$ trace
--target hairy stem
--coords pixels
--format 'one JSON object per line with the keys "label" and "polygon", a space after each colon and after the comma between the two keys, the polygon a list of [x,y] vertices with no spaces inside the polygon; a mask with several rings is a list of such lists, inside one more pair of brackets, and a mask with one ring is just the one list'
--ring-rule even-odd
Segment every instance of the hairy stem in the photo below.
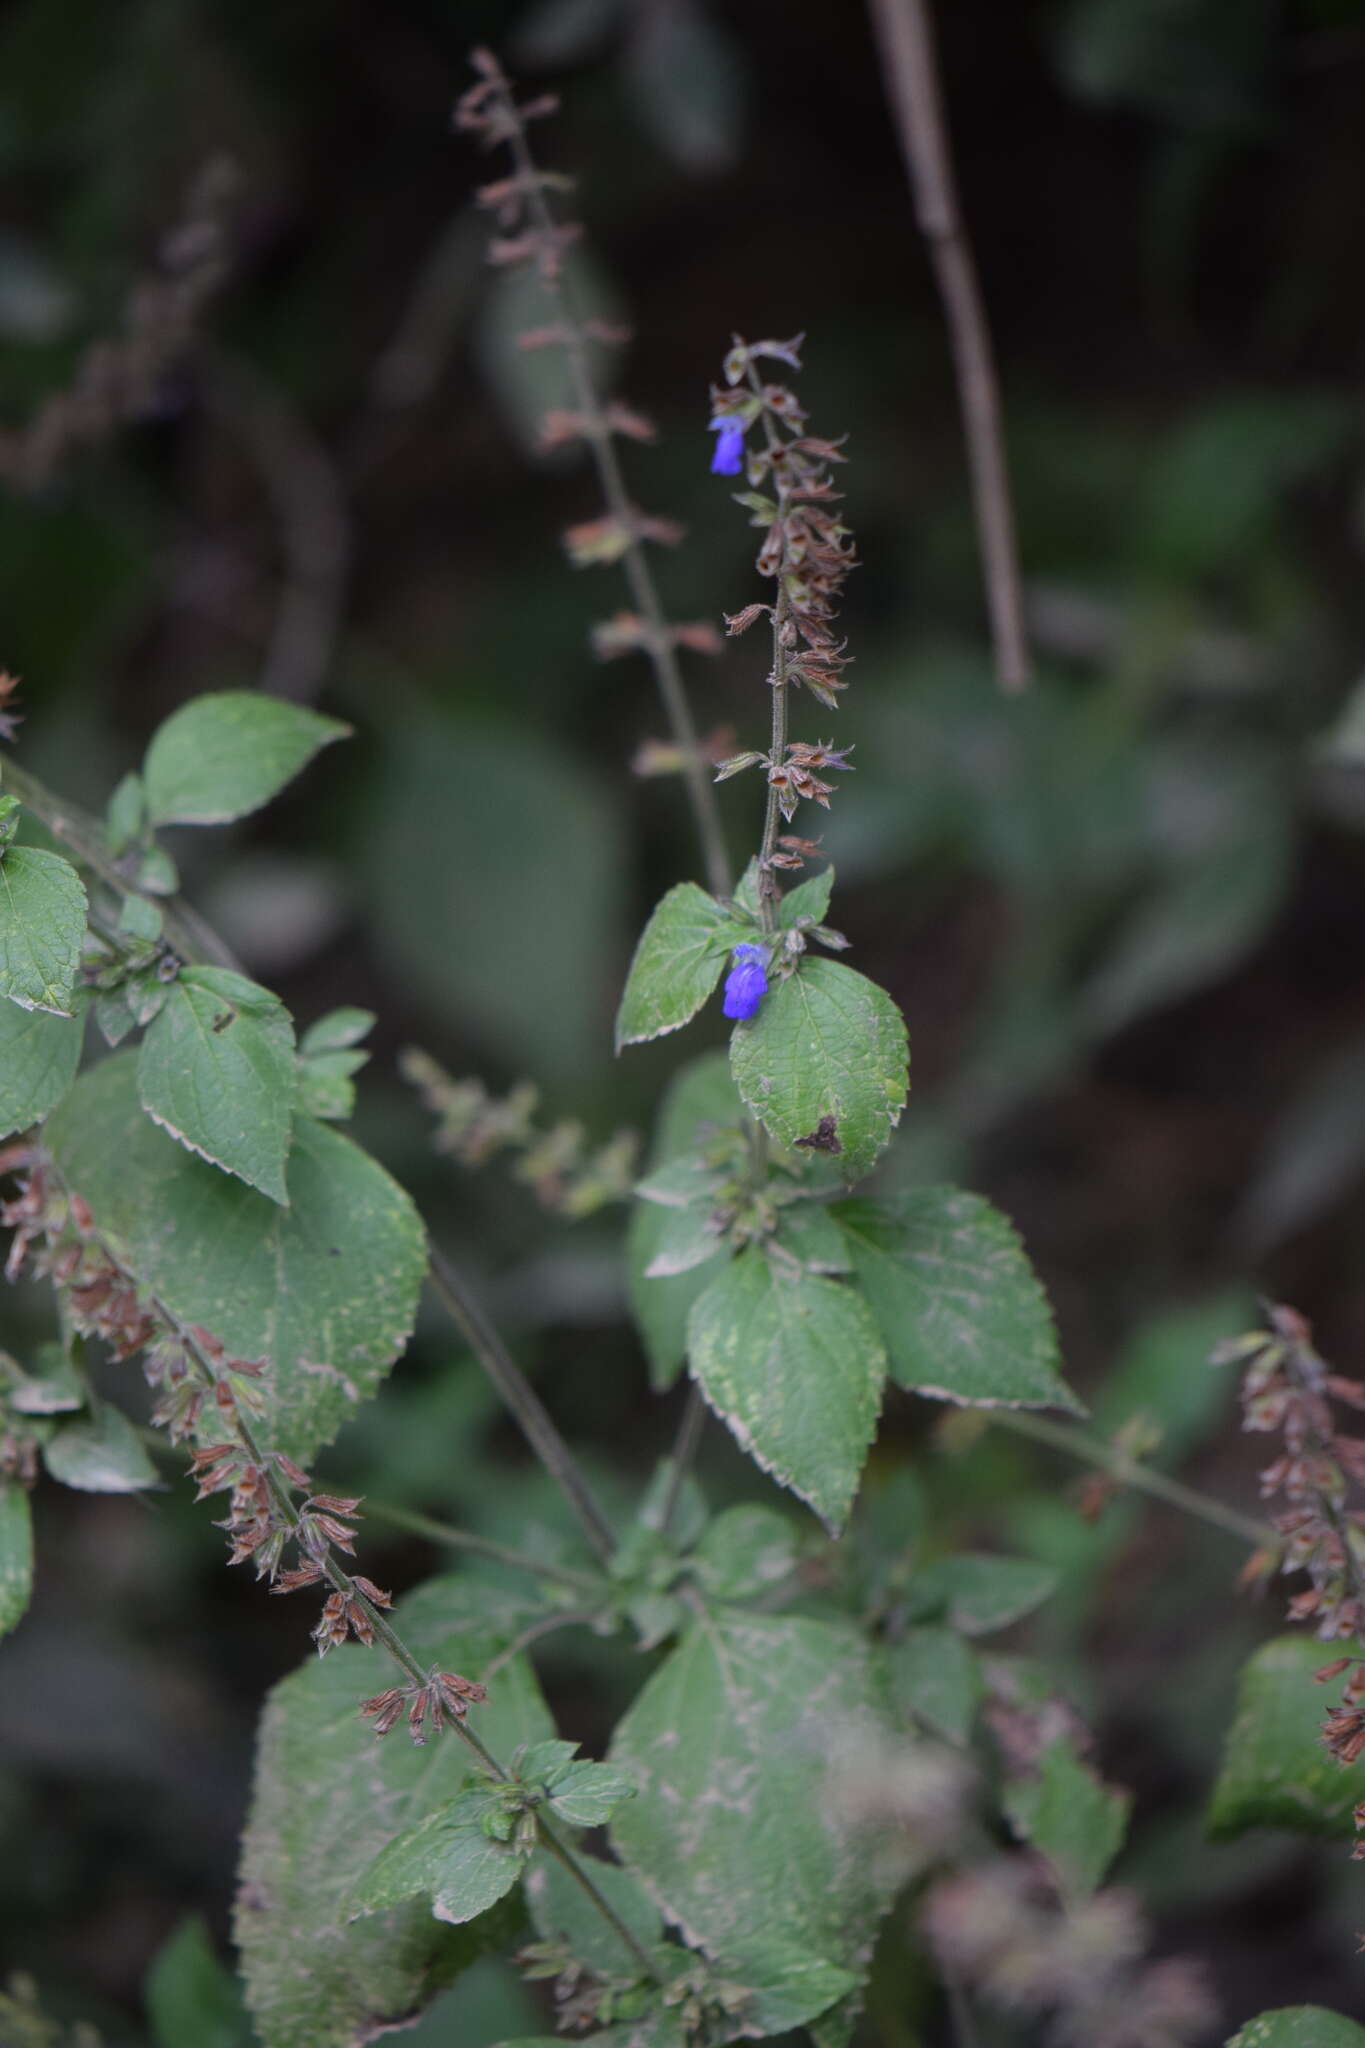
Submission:
{"label": "hairy stem", "polygon": [[[647,651],[674,741],[682,760],[688,796],[710,890],[719,898],[730,894],[730,862],[709,767],[701,751],[673,639],[642,543],[634,531],[634,510],[593,376],[586,337],[562,274],[546,277],[542,271],[541,284],[559,316],[577,407],[587,428],[589,446],[600,489],[611,516],[631,537],[621,560],[633,603],[647,626]],[[541,236],[554,236],[555,221],[511,93],[504,81],[501,98],[507,119],[507,138],[519,177],[523,180],[528,214]]]}
{"label": "hairy stem", "polygon": [[594,1554],[606,1564],[617,1548],[611,1528],[570,1451],[530,1383],[512,1359],[501,1339],[448,1261],[429,1240],[429,1277],[433,1291],[456,1325],[572,1509]]}
{"label": "hairy stem", "polygon": [[1121,1484],[1153,1496],[1258,1549],[1278,1542],[1267,1526],[1132,1458],[1118,1448],[1073,1425],[1056,1422],[1030,1413],[1000,1408],[987,1411],[989,1422],[1102,1470]]}

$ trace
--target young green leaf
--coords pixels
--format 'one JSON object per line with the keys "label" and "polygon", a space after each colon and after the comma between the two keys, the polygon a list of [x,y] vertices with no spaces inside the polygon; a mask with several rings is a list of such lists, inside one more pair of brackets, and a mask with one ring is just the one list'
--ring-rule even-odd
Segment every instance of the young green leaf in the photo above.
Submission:
{"label": "young green leaf", "polygon": [[798,1953],[839,1970],[861,1971],[880,1917],[902,1878],[894,1859],[875,1853],[886,1837],[857,1818],[838,1794],[837,1746],[840,1730],[857,1728],[860,1742],[875,1742],[885,1723],[877,1666],[866,1640],[854,1629],[795,1616],[762,1616],[721,1609],[704,1617],[648,1682],[616,1730],[609,1759],[630,1772],[640,1791],[618,1811],[610,1831],[615,1848],[665,1914],[714,1959],[718,1974],[746,1982],[778,1953]]}
{"label": "young green leaf", "polygon": [[196,2048],[252,2048],[254,2039],[238,1981],[219,1959],[204,1921],[195,1914],[184,1919],[158,1952],[145,1979],[144,1994],[151,2026],[153,2048],[183,2048],[192,2041]]}
{"label": "young green leaf", "polygon": [[893,1698],[902,1712],[948,1742],[962,1747],[968,1743],[985,1688],[977,1656],[957,1630],[939,1625],[909,1628],[903,1637],[885,1647]]}
{"label": "young green leaf", "polygon": [[[778,920],[780,928],[789,929],[803,916],[817,923],[823,921],[828,909],[835,878],[835,868],[829,866],[785,892],[778,901]],[[735,893],[735,901],[755,919],[760,917],[758,890],[758,863],[755,857],[749,863]]]}
{"label": "young green leaf", "polygon": [[618,1052],[626,1044],[644,1042],[682,1027],[701,1009],[718,983],[728,949],[745,933],[727,909],[694,883],[680,883],[668,891],[654,911],[638,943],[617,1016],[615,1038]]}
{"label": "young green leaf", "polygon": [[847,1516],[874,1432],[886,1369],[886,1356],[869,1309],[853,1288],[799,1269],[786,1271],[752,1247],[731,1262],[695,1304],[688,1319],[689,1365],[707,1400],[749,1454],[781,1484],[800,1494],[835,1534]]}
{"label": "young green leaf", "polygon": [[134,772],[123,776],[112,792],[107,805],[105,817],[105,835],[110,853],[118,857],[143,833],[146,822],[146,797],[141,777]]}
{"label": "young green leaf", "polygon": [[57,853],[22,845],[9,845],[0,852],[0,995],[23,1009],[70,1016],[75,978],[86,928],[86,894],[75,868]]}
{"label": "young green leaf", "polygon": [[1239,1679],[1237,1712],[1226,1740],[1222,1764],[1209,1804],[1208,1829],[1215,1839],[1233,1838],[1256,1826],[1283,1828],[1316,1835],[1348,1837],[1353,1833],[1352,1810],[1365,1796],[1365,1759],[1343,1766],[1327,1751],[1321,1739],[1323,1718],[1334,1700],[1330,1686],[1317,1686],[1314,1675],[1329,1659],[1332,1646],[1307,1637],[1285,1635],[1264,1644],[1244,1665]]}
{"label": "young green leaf", "polygon": [[14,1481],[0,1481],[0,1638],[13,1630],[26,1612],[31,1595],[33,1570],[33,1549],[30,1505],[27,1491]]}
{"label": "young green leaf", "polygon": [[1226,2048],[1365,2048],[1365,2029],[1346,2017],[1317,2006],[1300,2006],[1264,2012],[1249,2022],[1226,2044]]}
{"label": "young green leaf", "polygon": [[915,1573],[911,1587],[911,1603],[915,1619],[945,1612],[952,1627],[969,1636],[987,1635],[1009,1626],[1032,1612],[1056,1590],[1057,1574],[1052,1568],[1027,1559],[964,1552],[927,1564]]}
{"label": "young green leaf", "polygon": [[95,1417],[62,1424],[43,1446],[43,1460],[51,1477],[75,1489],[96,1492],[131,1492],[155,1485],[158,1475],[134,1426],[123,1413],[104,1402]]}
{"label": "young green leaf", "polygon": [[655,1235],[656,1248],[644,1271],[646,1280],[674,1277],[692,1270],[715,1258],[726,1246],[726,1240],[716,1226],[713,1212],[705,1206],[696,1205],[685,1208],[665,1208]]}
{"label": "young green leaf", "polygon": [[272,799],[325,745],[351,734],[349,725],[287,701],[251,690],[204,694],[181,707],[164,722],[152,739],[143,768],[147,807],[152,824],[221,824],[251,813]]}
{"label": "young green leaf", "polygon": [[1129,1792],[1105,1784],[1077,1753],[1070,1738],[1062,1736],[1051,1742],[1039,1759],[1035,1774],[1011,1779],[1004,1788],[1003,1808],[1017,1836],[1030,1843],[1049,1861],[1064,1896],[1076,1901],[1098,1888],[1126,1835],[1131,1799]]}
{"label": "young green leaf", "polygon": [[98,1229],[130,1272],[184,1322],[210,1330],[235,1358],[268,1361],[262,1425],[273,1446],[305,1464],[376,1387],[410,1335],[426,1262],[425,1233],[411,1201],[383,1169],[344,1135],[307,1117],[296,1116],[288,1172],[289,1209],[188,1153],[147,1118],[136,1095],[136,1057],[125,1053],[107,1059],[79,1079],[46,1127],[45,1138],[64,1180],[87,1201]]}
{"label": "young green leaf", "polygon": [[60,1102],[74,1079],[80,1059],[83,1036],[83,1015],[63,1016],[21,1008],[15,1003],[0,1002],[0,1139],[40,1121]]}
{"label": "young green leaf", "polygon": [[[260,1725],[253,1794],[244,1843],[235,1926],[251,2008],[263,2043],[300,2048],[347,2048],[407,2019],[491,1941],[506,1935],[501,1909],[459,1930],[434,1918],[427,1900],[413,1900],[347,1924],[355,1887],[384,1846],[460,1793],[469,1768],[469,1753],[459,1740],[447,1737],[418,1750],[398,1732],[379,1743],[356,1712],[357,1701],[386,1681],[372,1653],[354,1644],[308,1661],[273,1690]],[[528,1610],[501,1588],[496,1594],[497,1620],[480,1609],[490,1596],[444,1576],[399,1603],[394,1623],[426,1666],[476,1675],[527,1620]],[[552,1725],[530,1666],[519,1656],[501,1669],[487,1705],[478,1709],[479,1736],[500,1756],[551,1733]]]}
{"label": "young green leaf", "polygon": [[352,1898],[352,1914],[379,1913],[414,1897],[429,1898],[434,1916],[455,1926],[474,1919],[502,1898],[520,1878],[530,1850],[491,1836],[482,1825],[489,1813],[489,1787],[464,1790],[387,1843],[363,1874]]}
{"label": "young green leaf", "polygon": [[375,1012],[352,1006],[343,1006],[324,1015],[306,1029],[299,1043],[299,1050],[306,1057],[349,1050],[358,1045],[372,1030],[376,1021]]}
{"label": "young green leaf", "polygon": [[356,1094],[353,1076],[370,1058],[366,1051],[334,1051],[300,1056],[297,1073],[298,1085],[297,1107],[306,1114],[328,1121],[345,1121],[353,1114]]}
{"label": "young green leaf", "polygon": [[184,968],[142,1043],[138,1060],[139,1095],[146,1113],[182,1145],[281,1204],[287,1203],[285,1173],[296,1084],[293,1025],[287,1010],[270,992],[228,969],[200,966]]}
{"label": "young green leaf", "polygon": [[687,1564],[706,1593],[719,1600],[751,1599],[788,1579],[796,1569],[798,1558],[796,1531],[784,1514],[759,1504],[744,1504],[725,1509],[708,1523]]}
{"label": "young green leaf", "polygon": [[778,1210],[777,1244],[781,1249],[813,1271],[828,1274],[842,1274],[851,1271],[852,1262],[846,1242],[828,1208],[811,1202],[799,1201],[786,1204]]}
{"label": "young green leaf", "polygon": [[888,995],[867,978],[836,962],[806,957],[793,975],[769,988],[754,1019],[736,1024],[731,1041],[731,1061],[736,1087],[753,1113],[784,1148],[819,1140],[821,1150],[839,1149],[838,1164],[846,1179],[853,1180],[868,1172],[888,1142],[904,1106],[908,1088],[908,1050],[904,1019]]}
{"label": "young green leaf", "polygon": [[983,1198],[951,1187],[929,1187],[880,1201],[858,1200],[838,1205],[833,1213],[844,1233],[855,1271],[885,1338],[894,1378],[912,1391],[961,1403],[989,1406],[1053,1406],[1085,1412],[1060,1377],[1055,1327],[1047,1301],[1011,1224]]}
{"label": "young green leaf", "polygon": [[627,1800],[635,1796],[636,1786],[629,1775],[608,1765],[576,1758],[546,1780],[550,1806],[555,1816],[571,1826],[587,1828],[602,1825]]}

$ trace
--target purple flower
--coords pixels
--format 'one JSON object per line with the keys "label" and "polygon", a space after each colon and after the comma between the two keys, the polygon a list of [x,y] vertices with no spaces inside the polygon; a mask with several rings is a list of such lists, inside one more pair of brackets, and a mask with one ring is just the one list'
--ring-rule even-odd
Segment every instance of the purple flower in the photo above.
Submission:
{"label": "purple flower", "polygon": [[737,1021],[754,1017],[767,988],[763,948],[750,943],[743,943],[733,949],[734,965],[726,978],[722,1014]]}
{"label": "purple flower", "polygon": [[744,425],[742,419],[727,415],[711,421],[710,428],[718,437],[711,464],[712,473],[724,475],[736,475],[741,472],[744,458]]}

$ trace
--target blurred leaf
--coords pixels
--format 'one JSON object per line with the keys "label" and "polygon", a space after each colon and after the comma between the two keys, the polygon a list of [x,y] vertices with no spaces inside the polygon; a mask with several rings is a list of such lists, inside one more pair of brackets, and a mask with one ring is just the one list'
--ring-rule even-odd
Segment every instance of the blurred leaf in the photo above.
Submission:
{"label": "blurred leaf", "polygon": [[528,1064],[553,1082],[581,1082],[607,1048],[609,993],[619,970],[621,844],[616,797],[561,749],[526,730],[475,729],[442,719],[393,719],[386,728],[383,780],[365,859],[379,946],[387,951],[401,979],[487,1040],[508,1062]]}
{"label": "blurred leaf", "polygon": [[287,1009],[271,992],[227,969],[204,966],[185,966],[141,1044],[138,1057],[138,1094],[144,1110],[180,1144],[282,1204],[286,1203],[285,1165],[292,1133],[291,1115],[296,1089],[293,1024]]}
{"label": "blurred leaf", "polygon": [[927,1564],[916,1571],[910,1589],[913,1616],[928,1618],[943,1611],[952,1627],[971,1637],[993,1633],[1025,1617],[1050,1597],[1058,1581],[1052,1569],[1028,1559],[972,1553],[963,1553]]}
{"label": "blurred leaf", "polygon": [[264,1424],[273,1446],[305,1463],[377,1385],[408,1339],[426,1263],[423,1227],[408,1197],[372,1158],[327,1125],[296,1116],[288,1173],[288,1210],[187,1153],[143,1114],[135,1093],[136,1057],[118,1053],[81,1078],[46,1127],[47,1142],[64,1180],[82,1195],[122,1264],[182,1321],[207,1328],[235,1358],[270,1361],[263,1382]]}
{"label": "blurred leaf", "polygon": [[708,1596],[719,1600],[751,1599],[790,1578],[798,1562],[797,1534],[788,1519],[778,1511],[755,1503],[728,1507],[708,1523],[687,1563]]}
{"label": "blurred leaf", "polygon": [[80,1059],[83,1039],[83,1012],[69,1016],[54,1015],[46,1011],[22,1009],[14,1002],[0,1002],[0,1139],[43,1119],[61,1100],[74,1079]]}
{"label": "blurred leaf", "polygon": [[616,1021],[616,1049],[662,1036],[685,1025],[708,1000],[718,981],[728,953],[743,931],[724,907],[697,885],[689,882],[671,887],[653,912],[636,947]]}
{"label": "blurred leaf", "polygon": [[1017,1836],[1033,1845],[1051,1865],[1063,1893],[1074,1900],[1096,1890],[1121,1846],[1127,1829],[1131,1797],[1126,1791],[1106,1785],[1078,1755],[1070,1739],[1062,1736],[1050,1744],[1039,1758],[1036,1774],[1008,1780],[1003,1793],[1003,1808]]}
{"label": "blurred leaf", "polygon": [[1261,1160],[1244,1197],[1236,1225],[1239,1242],[1252,1254],[1260,1255],[1309,1226],[1350,1192],[1365,1170],[1365,1044],[1358,1042],[1344,1046],[1318,1066],[1290,1099],[1272,1127]]}
{"label": "blurred leaf", "polygon": [[1232,1377],[1206,1369],[1206,1361],[1215,1344],[1231,1332],[1248,1327],[1255,1321],[1255,1306],[1249,1295],[1234,1288],[1195,1303],[1155,1314],[1140,1325],[1096,1390],[1091,1419],[1095,1433],[1109,1437],[1135,1418],[1145,1417],[1159,1432],[1159,1442],[1142,1455],[1151,1463],[1168,1467],[1177,1463],[1209,1435],[1233,1398]]}
{"label": "blurred leaf", "polygon": [[743,105],[742,61],[738,48],[720,31],[698,0],[656,0],[656,4],[633,12],[625,58],[630,104],[656,141],[681,168],[695,174],[718,174],[735,162],[740,142]]}
{"label": "blurred leaf", "polygon": [[353,1049],[370,1033],[376,1022],[375,1012],[355,1007],[345,1006],[333,1010],[317,1020],[305,1030],[299,1044],[300,1052],[307,1057]]}
{"label": "blurred leaf", "polygon": [[1148,111],[1197,127],[1244,129],[1266,114],[1265,83],[1274,17],[1268,0],[1200,0],[1200,4],[1153,4],[1153,0],[1075,0],[1065,19],[1059,55],[1063,73],[1078,94],[1101,101],[1126,101]]}
{"label": "blurred leaf", "polygon": [[86,1404],[86,1385],[60,1343],[54,1341],[40,1346],[35,1356],[35,1371],[30,1375],[16,1376],[14,1384],[3,1386],[3,1397],[9,1407],[18,1414],[43,1415],[78,1411]]}
{"label": "blurred leaf", "polygon": [[[522,334],[557,322],[559,315],[532,266],[499,267],[485,287],[475,326],[474,345],[480,371],[498,403],[507,426],[527,456],[544,457],[542,430],[546,414],[557,410],[576,411],[580,400],[572,369],[562,349],[550,347],[527,349],[518,344]],[[580,322],[596,321],[619,329],[626,311],[624,296],[596,250],[580,246],[569,251],[564,261],[564,280]],[[586,346],[589,363],[598,391],[611,390],[620,346],[591,339]]]}
{"label": "blurred leaf", "polygon": [[795,1617],[763,1617],[722,1610],[707,1615],[650,1679],[616,1730],[609,1757],[631,1772],[640,1794],[620,1810],[612,1826],[612,1844],[666,1914],[714,1959],[719,1973],[744,1981],[747,1963],[761,1970],[765,1950],[795,1951],[840,1968],[858,1969],[899,1876],[868,1849],[874,1839],[825,1791],[832,1739],[874,1744],[884,1712],[874,1660],[864,1637],[851,1629]]}
{"label": "blurred leaf", "polygon": [[976,1655],[955,1629],[938,1626],[911,1627],[901,1639],[888,1643],[885,1650],[894,1702],[902,1714],[919,1722],[935,1734],[960,1747],[968,1743],[985,1688]]}
{"label": "blurred leaf", "polygon": [[254,2048],[255,2039],[238,1982],[218,1958],[204,1921],[197,1914],[186,1917],[159,1950],[145,1979],[144,1995],[151,2026],[153,2048],[229,2048]]}
{"label": "blurred leaf", "polygon": [[1331,1685],[1317,1685],[1313,1674],[1332,1658],[1335,1645],[1300,1636],[1281,1636],[1260,1647],[1244,1666],[1238,1684],[1237,1714],[1228,1733],[1221,1768],[1208,1808],[1208,1830],[1215,1839],[1229,1838],[1257,1826],[1286,1828],[1305,1833],[1349,1838],[1353,1831],[1352,1810],[1365,1796],[1365,1761],[1343,1767],[1326,1749],[1321,1739],[1324,1717],[1336,1701]]}
{"label": "blurred leaf", "polygon": [[825,1118],[831,1118],[840,1147],[839,1167],[850,1182],[867,1173],[885,1148],[902,1111],[908,1091],[908,1050],[905,1024],[900,1011],[885,991],[857,972],[830,960],[806,957],[792,976],[770,988],[753,1019],[736,1024],[731,1041],[731,1067],[740,1095],[780,1145],[789,1148],[815,1133]]}
{"label": "blurred leaf", "polygon": [[252,691],[231,691],[198,696],[170,716],[153,736],[143,768],[148,809],[152,824],[217,824],[245,816],[269,802],[326,745],[351,734],[348,725],[287,701]]}
{"label": "blurred leaf", "polygon": [[[505,1934],[497,1915],[457,1931],[435,1918],[423,1900],[348,1924],[344,1916],[355,1885],[378,1852],[398,1834],[457,1794],[469,1769],[469,1752],[457,1738],[443,1738],[420,1750],[404,1739],[377,1741],[355,1709],[380,1676],[372,1653],[350,1645],[300,1668],[273,1690],[262,1720],[235,1922],[250,2006],[265,2043],[300,2048],[347,2048],[370,2033],[407,2017],[478,1954],[485,1940]],[[525,1620],[504,1591],[497,1592],[497,1621],[480,1612],[480,1595],[465,1582],[439,1577],[398,1604],[395,1625],[425,1663],[470,1675],[483,1668]],[[478,1710],[479,1736],[499,1757],[553,1729],[530,1666],[520,1656],[501,1669],[488,1705]]]}
{"label": "blurred leaf", "polygon": [[1249,2022],[1226,2044],[1226,2048],[1365,2048],[1365,2029],[1343,2016],[1315,2006],[1299,2006],[1266,2012]]}
{"label": "blurred leaf", "polygon": [[157,1485],[158,1475],[133,1424],[117,1409],[104,1402],[93,1417],[61,1424],[43,1446],[43,1460],[50,1475],[63,1484],[79,1490],[97,1492],[130,1492]]}
{"label": "blurred leaf", "polygon": [[[591,1971],[608,1977],[634,1973],[637,1961],[567,1871],[550,1856],[539,1856],[530,1865],[525,1884],[527,1902],[538,1934],[543,1941],[565,1940],[573,1957]],[[617,1915],[644,1946],[651,1947],[662,1939],[663,1930],[659,1912],[630,1871],[579,1851],[578,1856]]]}
{"label": "blurred leaf", "polygon": [[0,847],[0,995],[25,1010],[37,1010],[67,1017],[71,1012],[74,982],[86,929],[86,892],[75,869],[59,854],[23,845]]}
{"label": "blurred leaf", "polygon": [[1060,1377],[1056,1333],[1049,1305],[1011,1223],[982,1198],[953,1188],[927,1188],[887,1200],[844,1202],[833,1212],[847,1240],[856,1273],[885,1338],[894,1378],[913,1391],[966,1404],[1057,1407],[1085,1412]]}
{"label": "blurred leaf", "polygon": [[689,1367],[711,1406],[757,1465],[807,1501],[834,1534],[846,1520],[875,1430],[887,1360],[873,1318],[861,1296],[848,1285],[801,1271],[793,1278],[773,1265],[759,1248],[751,1247],[732,1260],[696,1303],[687,1322]]}
{"label": "blurred leaf", "polygon": [[0,1638],[12,1631],[24,1617],[31,1596],[33,1569],[31,1513],[27,1491],[14,1481],[0,1482]]}
{"label": "blurred leaf", "polygon": [[[667,1211],[658,1204],[638,1199],[632,1206],[627,1243],[627,1271],[632,1308],[650,1362],[652,1386],[659,1392],[672,1385],[685,1355],[687,1322],[692,1306],[715,1277],[703,1268],[695,1268],[670,1278],[644,1278],[667,1233]],[[651,1173],[683,1155],[690,1155],[708,1126],[737,1125],[744,1113],[733,1084],[725,1054],[708,1054],[684,1067],[674,1078],[664,1099],[650,1159]]]}

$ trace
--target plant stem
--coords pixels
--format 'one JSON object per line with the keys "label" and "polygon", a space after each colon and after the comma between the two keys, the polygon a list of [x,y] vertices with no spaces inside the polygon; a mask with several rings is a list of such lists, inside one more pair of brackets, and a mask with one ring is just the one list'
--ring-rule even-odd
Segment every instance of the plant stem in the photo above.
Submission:
{"label": "plant stem", "polygon": [[612,1530],[576,1462],[541,1401],[450,1264],[429,1239],[429,1277],[434,1293],[448,1312],[535,1451],[571,1506],[590,1546],[601,1562],[608,1563],[617,1548]]}
{"label": "plant stem", "polygon": [[611,1926],[644,1973],[657,1985],[666,1981],[663,1973],[648,1952],[623,1922],[593,1881],[586,1870],[542,1819],[538,1824],[543,1845],[560,1863]]}
{"label": "plant stem", "polygon": [[598,1591],[604,1583],[594,1575],[556,1562],[548,1562],[495,1541],[406,1508],[366,1497],[367,1519],[376,1519],[425,1538],[433,1543],[478,1555],[579,1591]]}
{"label": "plant stem", "polygon": [[178,896],[164,897],[147,890],[127,875],[106,847],[100,823],[47,789],[41,781],[6,755],[0,768],[0,781],[70,850],[77,860],[122,895],[139,897],[153,904],[161,913],[167,941],[184,960],[202,959],[240,972],[239,964],[225,943],[185,900]]}
{"label": "plant stem", "polygon": [[[688,795],[710,889],[718,898],[730,894],[730,866],[710,769],[701,752],[671,631],[642,544],[634,529],[634,510],[589,363],[587,338],[575,312],[571,293],[560,272],[548,277],[541,271],[541,285],[559,315],[577,408],[585,424],[590,451],[603,498],[614,521],[630,536],[621,561],[634,605],[647,626],[647,650],[674,741],[682,760]],[[556,225],[511,92],[504,79],[502,98],[507,117],[507,140],[523,187],[528,214],[540,236],[553,238]]]}
{"label": "plant stem", "polygon": [[1277,1540],[1265,1525],[1130,1457],[1126,1453],[1081,1429],[1021,1411],[994,1409],[985,1412],[991,1423],[1105,1471],[1118,1482],[1148,1494],[1259,1549]]}
{"label": "plant stem", "polygon": [[695,1454],[706,1415],[706,1403],[699,1387],[694,1381],[690,1386],[670,1458],[670,1470],[667,1488],[661,1507],[659,1525],[661,1533],[668,1533],[678,1506],[685,1477]]}
{"label": "plant stem", "polygon": [[[785,581],[785,538],[784,557],[777,574],[778,594],[772,614],[773,661],[770,679],[772,702],[769,762],[772,769],[779,769],[785,761],[788,719],[787,648],[784,631],[790,616],[790,598]],[[758,892],[760,918],[765,935],[772,936],[777,928],[777,894],[769,863],[776,848],[781,819],[779,786],[769,780],[759,861]],[[761,413],[768,449],[780,448],[781,442],[766,408]],[[751,361],[748,367],[748,381],[752,390],[761,397],[762,383]],[[786,493],[775,465],[773,472],[781,510]]]}

